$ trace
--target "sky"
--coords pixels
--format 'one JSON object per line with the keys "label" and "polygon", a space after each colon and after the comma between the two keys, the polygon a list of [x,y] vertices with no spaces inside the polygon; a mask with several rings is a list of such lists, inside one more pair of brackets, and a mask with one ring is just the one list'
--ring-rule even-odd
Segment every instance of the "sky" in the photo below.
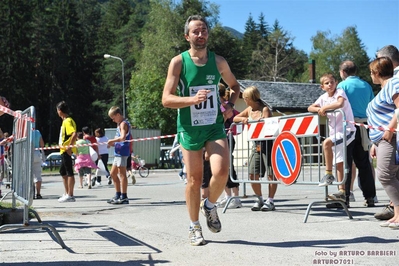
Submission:
{"label": "sky", "polygon": [[293,45],[298,49],[305,51],[308,55],[311,51],[312,47],[311,37],[315,36],[318,31],[331,31],[329,38],[342,35],[343,30],[350,26],[356,26],[359,37],[365,47],[367,53],[370,58],[374,58],[377,51],[384,46],[390,44],[394,45],[399,48],[399,0],[208,0],[220,6],[219,22],[223,25],[236,29],[243,34],[245,30],[245,24],[251,14],[257,24],[260,13],[263,13],[265,20],[271,27],[276,19],[279,21],[280,26],[294,37]]}

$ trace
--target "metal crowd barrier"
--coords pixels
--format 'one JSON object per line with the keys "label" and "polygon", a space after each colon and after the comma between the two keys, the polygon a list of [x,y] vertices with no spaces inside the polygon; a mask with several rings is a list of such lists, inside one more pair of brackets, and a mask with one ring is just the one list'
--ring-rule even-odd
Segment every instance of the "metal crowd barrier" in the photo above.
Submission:
{"label": "metal crowd barrier", "polygon": [[[66,246],[55,228],[49,224],[43,224],[37,212],[30,208],[33,202],[34,190],[34,180],[32,171],[34,147],[33,138],[35,123],[35,113],[35,109],[32,105],[31,107],[22,112],[21,111],[22,118],[15,118],[13,124],[13,134],[14,138],[12,146],[12,164],[13,174],[11,187],[12,201],[12,209],[16,210],[17,206],[17,200],[23,204],[23,219],[22,224],[5,224],[0,227],[0,232],[11,228],[24,229],[40,228],[41,229],[45,228],[51,230],[54,235],[57,239],[62,248],[66,248]],[[39,224],[30,224],[29,219],[30,214],[34,215]],[[6,194],[2,199],[6,198]]]}
{"label": "metal crowd barrier", "polygon": [[[230,153],[232,154],[230,162],[230,178],[233,182],[242,184],[240,191],[246,198],[246,184],[254,183],[267,184],[304,185],[318,185],[324,174],[321,169],[324,164],[322,145],[322,141],[325,137],[321,135],[320,117],[314,113],[301,113],[303,114],[288,115],[263,119],[261,121],[251,122],[246,125],[239,123],[233,123],[229,131],[229,142],[235,141],[235,149],[230,145]],[[271,149],[271,165],[261,157],[260,167],[273,168],[274,180],[268,180],[266,171],[265,176],[256,181],[249,178],[249,168],[252,149],[255,149],[255,142],[266,141],[266,150]],[[342,205],[344,210],[351,220],[352,216],[348,210],[347,206],[342,201],[332,200],[328,198],[328,186],[320,189],[325,189],[325,195],[324,200],[310,202],[305,213],[304,223],[306,223],[311,209],[314,205],[325,205],[328,203],[337,203]],[[346,149],[344,149],[344,176],[342,182],[333,182],[333,186],[344,184],[349,171],[346,160]],[[331,111],[336,119],[338,113],[342,115],[343,119],[343,129],[346,133],[346,120],[345,115],[341,109]],[[233,197],[228,200],[222,212],[225,213],[230,203],[235,197]],[[237,173],[237,180],[233,180],[233,168]],[[343,142],[344,147],[346,147],[346,135],[344,133]],[[326,136],[328,136],[328,127],[326,127]],[[337,178],[336,170],[334,176]],[[236,133],[235,137],[232,132]]]}

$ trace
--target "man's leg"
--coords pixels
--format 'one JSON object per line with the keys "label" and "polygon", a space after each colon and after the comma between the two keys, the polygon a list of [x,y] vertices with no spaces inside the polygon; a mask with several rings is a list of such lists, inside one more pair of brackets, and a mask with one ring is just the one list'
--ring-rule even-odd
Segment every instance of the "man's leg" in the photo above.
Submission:
{"label": "man's leg", "polygon": [[186,203],[189,215],[191,222],[197,222],[199,219],[199,213],[201,194],[201,189],[203,173],[203,150],[195,151],[189,151],[181,147],[184,159],[185,166],[187,175],[187,183],[185,193]]}
{"label": "man's leg", "polygon": [[209,195],[208,199],[211,203],[215,203],[219,197],[222,193],[226,185],[227,180],[229,173],[230,158],[228,144],[226,139],[219,139],[219,140],[207,142],[205,147],[207,151],[210,156],[210,160],[212,176],[209,186]]}

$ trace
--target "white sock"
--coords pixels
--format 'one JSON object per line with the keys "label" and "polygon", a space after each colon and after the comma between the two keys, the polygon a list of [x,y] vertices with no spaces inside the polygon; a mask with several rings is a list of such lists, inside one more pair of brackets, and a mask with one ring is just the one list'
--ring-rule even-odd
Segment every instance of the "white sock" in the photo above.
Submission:
{"label": "white sock", "polygon": [[200,225],[199,221],[192,222],[191,220],[190,225],[190,227],[194,227],[196,225]]}
{"label": "white sock", "polygon": [[210,210],[210,209],[214,208],[215,204],[210,202],[207,198],[205,201],[205,207]]}

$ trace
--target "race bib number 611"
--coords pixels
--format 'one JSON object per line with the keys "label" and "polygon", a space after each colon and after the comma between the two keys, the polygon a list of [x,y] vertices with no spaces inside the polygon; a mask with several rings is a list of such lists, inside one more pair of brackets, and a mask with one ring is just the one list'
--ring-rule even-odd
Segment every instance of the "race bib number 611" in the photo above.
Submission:
{"label": "race bib number 611", "polygon": [[218,112],[218,100],[216,90],[216,85],[205,85],[201,86],[190,87],[190,96],[195,96],[199,90],[207,90],[211,91],[207,95],[207,100],[199,104],[191,106],[190,107],[192,126],[200,126],[214,124],[216,120]]}

